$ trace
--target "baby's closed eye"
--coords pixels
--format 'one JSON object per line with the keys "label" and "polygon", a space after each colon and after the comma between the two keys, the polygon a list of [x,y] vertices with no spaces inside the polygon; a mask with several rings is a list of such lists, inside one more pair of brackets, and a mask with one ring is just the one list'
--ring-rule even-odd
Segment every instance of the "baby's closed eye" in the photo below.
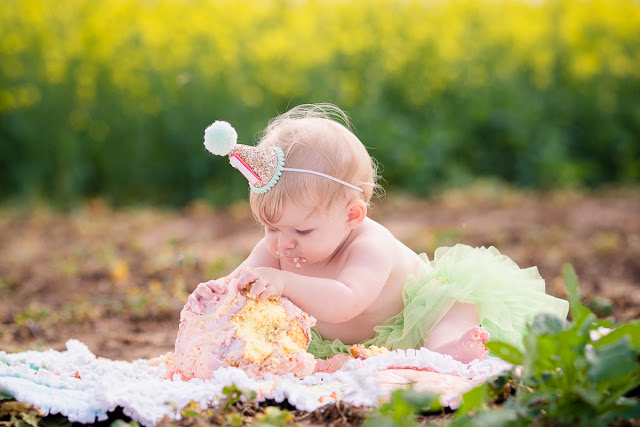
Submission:
{"label": "baby's closed eye", "polygon": [[306,235],[310,234],[313,230],[314,229],[301,230],[295,229],[296,233],[300,235]]}

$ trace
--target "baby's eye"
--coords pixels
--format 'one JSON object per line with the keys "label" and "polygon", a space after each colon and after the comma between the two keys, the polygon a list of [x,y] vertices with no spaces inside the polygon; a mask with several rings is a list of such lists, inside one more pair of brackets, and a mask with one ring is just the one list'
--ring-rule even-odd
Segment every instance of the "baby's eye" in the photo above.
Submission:
{"label": "baby's eye", "polygon": [[300,230],[296,229],[296,233],[300,235],[307,235],[313,231],[313,229],[304,230]]}

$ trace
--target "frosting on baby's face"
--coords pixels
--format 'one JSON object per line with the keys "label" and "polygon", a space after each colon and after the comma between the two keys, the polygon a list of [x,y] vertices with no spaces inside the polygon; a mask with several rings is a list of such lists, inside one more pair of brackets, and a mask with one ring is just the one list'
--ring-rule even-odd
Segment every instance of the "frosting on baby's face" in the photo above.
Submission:
{"label": "frosting on baby's face", "polygon": [[301,208],[291,203],[285,204],[280,220],[270,226],[265,226],[265,241],[271,254],[283,263],[297,267],[302,267],[307,263],[312,264],[328,260],[332,257],[349,235],[350,229],[345,222],[347,218],[345,209],[340,202],[335,202],[327,212]]}
{"label": "frosting on baby's face", "polygon": [[283,260],[295,263],[296,267],[300,267],[308,261],[305,257],[299,257],[289,258],[285,256],[282,252],[278,251],[276,251],[276,257],[280,259],[285,259]]}

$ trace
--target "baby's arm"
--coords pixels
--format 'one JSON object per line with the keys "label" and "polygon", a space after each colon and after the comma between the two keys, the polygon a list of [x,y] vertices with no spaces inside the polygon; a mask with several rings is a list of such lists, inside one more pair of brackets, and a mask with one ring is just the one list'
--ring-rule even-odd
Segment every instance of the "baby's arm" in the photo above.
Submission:
{"label": "baby's arm", "polygon": [[464,363],[468,363],[475,359],[482,359],[487,355],[489,351],[484,345],[489,339],[489,334],[478,326],[480,322],[478,309],[475,304],[456,302],[430,333],[425,342],[425,347],[433,351],[450,355],[455,359]]}
{"label": "baby's arm", "polygon": [[246,268],[267,267],[279,269],[279,260],[272,255],[271,254],[266,247],[265,238],[262,238],[256,245],[246,260],[241,263],[228,277],[237,277],[239,273]]}
{"label": "baby's arm", "polygon": [[391,271],[391,263],[388,256],[382,249],[363,242],[354,242],[350,248],[340,273],[335,279],[305,276],[296,273],[269,268],[256,268],[248,269],[238,275],[238,284],[241,289],[252,283],[251,292],[263,299],[273,295],[281,295],[286,296],[302,309],[322,321],[330,323],[343,323],[357,316],[373,303],[386,283]]}

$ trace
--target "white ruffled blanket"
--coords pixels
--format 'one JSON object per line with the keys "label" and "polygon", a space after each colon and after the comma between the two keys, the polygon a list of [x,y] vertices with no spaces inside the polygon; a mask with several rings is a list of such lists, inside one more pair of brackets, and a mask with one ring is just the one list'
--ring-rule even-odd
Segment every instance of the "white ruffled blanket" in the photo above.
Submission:
{"label": "white ruffled blanket", "polygon": [[183,381],[176,377],[172,380],[164,379],[165,369],[163,364],[157,365],[141,359],[133,362],[116,361],[97,357],[80,341],[70,340],[66,343],[67,351],[31,351],[9,354],[0,351],[0,390],[13,396],[16,400],[34,405],[47,414],[62,414],[72,422],[90,423],[107,419],[110,412],[121,406],[125,414],[145,426],[154,425],[166,416],[177,420],[180,410],[194,400],[204,407],[216,405],[223,396],[223,388],[233,384],[242,389],[256,391],[259,401],[270,399],[280,402],[286,400],[299,410],[312,411],[337,400],[368,407],[375,406],[394,390],[413,382],[414,389],[438,392],[443,405],[456,408],[464,392],[510,368],[509,364],[495,357],[464,364],[425,349],[397,351],[363,360],[351,360],[335,373],[318,373],[302,378],[296,378],[292,375],[278,376],[269,375],[261,380],[249,378],[240,368],[224,368],[217,371],[214,379]]}

